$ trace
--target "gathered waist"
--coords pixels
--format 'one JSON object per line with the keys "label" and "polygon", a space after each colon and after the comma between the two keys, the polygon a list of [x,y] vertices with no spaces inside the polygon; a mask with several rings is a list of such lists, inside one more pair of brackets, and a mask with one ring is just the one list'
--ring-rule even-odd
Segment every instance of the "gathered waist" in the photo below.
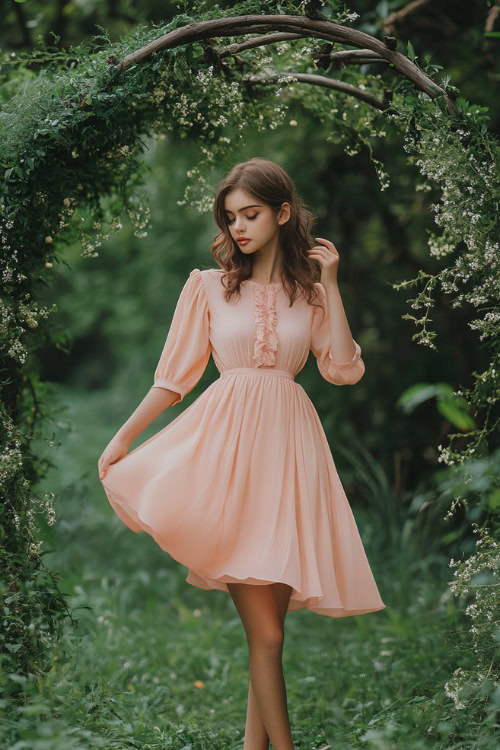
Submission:
{"label": "gathered waist", "polygon": [[294,380],[295,378],[294,374],[288,371],[277,369],[273,367],[268,368],[264,367],[253,368],[251,367],[237,367],[224,370],[220,375],[220,377],[232,374],[251,374],[270,375],[288,378],[289,379]]}

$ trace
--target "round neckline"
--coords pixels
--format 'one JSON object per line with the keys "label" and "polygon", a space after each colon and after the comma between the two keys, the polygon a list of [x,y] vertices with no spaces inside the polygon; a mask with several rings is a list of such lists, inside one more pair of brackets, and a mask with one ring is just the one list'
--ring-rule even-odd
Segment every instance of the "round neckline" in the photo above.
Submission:
{"label": "round neckline", "polygon": [[259,282],[253,279],[246,279],[245,281],[261,286],[267,287],[270,286],[282,286],[282,282],[273,282],[267,283]]}
{"label": "round neckline", "polygon": [[[252,284],[256,284],[254,285],[265,287],[276,286],[281,287],[283,286],[283,282],[278,282],[262,283],[250,278],[251,279],[245,279],[242,283],[250,282]],[[212,269],[210,270],[214,270],[222,275],[225,272],[221,269]]]}

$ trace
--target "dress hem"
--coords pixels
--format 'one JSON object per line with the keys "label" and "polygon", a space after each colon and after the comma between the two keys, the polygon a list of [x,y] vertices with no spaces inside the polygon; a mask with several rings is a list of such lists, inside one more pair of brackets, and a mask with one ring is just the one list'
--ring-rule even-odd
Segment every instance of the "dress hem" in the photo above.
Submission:
{"label": "dress hem", "polygon": [[322,594],[311,594],[300,599],[302,592],[299,587],[290,580],[268,579],[248,576],[244,578],[232,576],[228,573],[212,574],[191,568],[188,562],[174,556],[167,548],[158,534],[143,520],[138,512],[131,508],[125,500],[107,486],[101,478],[101,483],[115,512],[124,524],[136,533],[143,531],[150,535],[161,548],[165,552],[173,559],[188,569],[188,575],[185,580],[188,584],[203,590],[220,590],[230,595],[226,583],[248,583],[254,585],[268,585],[274,583],[285,583],[293,588],[287,612],[296,611],[306,609],[315,613],[335,618],[361,615],[385,609],[387,605],[357,609],[346,609],[342,607],[324,607],[318,606],[326,597]]}

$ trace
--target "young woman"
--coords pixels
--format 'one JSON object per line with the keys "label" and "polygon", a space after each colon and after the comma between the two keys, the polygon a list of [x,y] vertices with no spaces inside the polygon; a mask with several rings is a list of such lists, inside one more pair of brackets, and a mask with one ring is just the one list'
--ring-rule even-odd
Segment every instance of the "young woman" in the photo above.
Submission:
{"label": "young woman", "polygon": [[[190,570],[186,582],[203,589],[217,589],[230,593],[247,635],[250,674],[244,750],[267,750],[270,740],[274,750],[293,750],[282,665],[285,615],[304,608],[336,619],[384,609],[353,515],[336,470],[327,439],[314,406],[295,378],[312,350],[320,373],[331,385],[355,385],[365,373],[360,347],[351,334],[337,283],[339,253],[331,241],[308,234],[313,218],[297,194],[289,175],[274,162],[257,157],[236,165],[219,185],[214,202],[214,215],[219,231],[210,250],[219,268],[192,270],[182,290],[154,376],[154,383],[142,402],[105,449],[98,462],[99,476],[110,503],[123,522],[134,531],[146,530],[164,550]],[[221,375],[194,402],[163,429],[128,453],[129,444],[167,407],[182,400],[200,380],[211,354]]]}

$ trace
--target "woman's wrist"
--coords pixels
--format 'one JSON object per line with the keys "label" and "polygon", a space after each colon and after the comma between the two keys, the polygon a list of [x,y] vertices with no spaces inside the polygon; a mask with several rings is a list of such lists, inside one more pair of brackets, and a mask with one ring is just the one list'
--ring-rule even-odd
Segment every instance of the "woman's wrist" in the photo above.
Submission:
{"label": "woman's wrist", "polygon": [[322,282],[323,285],[327,293],[336,294],[340,294],[339,286],[337,281],[330,281],[326,282]]}
{"label": "woman's wrist", "polygon": [[129,447],[135,438],[131,436],[128,430],[124,425],[116,434],[114,439],[119,442]]}

